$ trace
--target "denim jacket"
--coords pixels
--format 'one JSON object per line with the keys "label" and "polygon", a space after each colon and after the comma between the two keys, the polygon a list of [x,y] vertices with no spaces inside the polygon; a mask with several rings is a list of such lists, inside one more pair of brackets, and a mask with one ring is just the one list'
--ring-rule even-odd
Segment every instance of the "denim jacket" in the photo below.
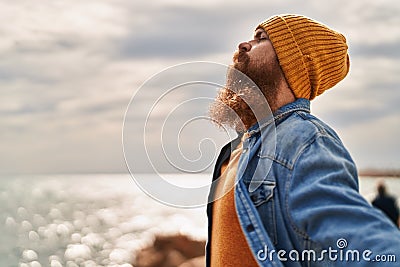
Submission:
{"label": "denim jacket", "polygon": [[[398,266],[396,262],[400,262],[400,232],[381,212],[371,206],[359,193],[357,173],[354,162],[337,135],[331,128],[310,114],[310,102],[304,98],[296,101],[282,107],[274,113],[273,118],[255,125],[244,134],[248,137],[243,140],[243,150],[238,166],[235,189],[235,206],[241,227],[251,251],[260,266]],[[222,163],[229,158],[231,150],[240,142],[241,135],[222,149],[214,169],[213,181],[219,177]],[[210,266],[210,246],[212,222],[212,196],[214,187],[212,185],[207,208],[208,224],[208,241],[206,247],[206,263]],[[249,185],[256,180],[256,190]],[[236,266],[246,266],[243,262]]]}

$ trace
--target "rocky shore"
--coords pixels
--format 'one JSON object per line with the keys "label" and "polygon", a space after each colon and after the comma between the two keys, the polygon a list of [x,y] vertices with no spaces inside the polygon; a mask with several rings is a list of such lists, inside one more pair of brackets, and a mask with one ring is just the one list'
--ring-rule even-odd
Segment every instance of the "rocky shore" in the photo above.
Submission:
{"label": "rocky shore", "polygon": [[136,259],[132,266],[139,267],[205,267],[205,260],[204,256],[205,252],[205,241],[194,240],[184,235],[169,235],[167,236],[156,236],[152,245],[143,249],[136,255]]}

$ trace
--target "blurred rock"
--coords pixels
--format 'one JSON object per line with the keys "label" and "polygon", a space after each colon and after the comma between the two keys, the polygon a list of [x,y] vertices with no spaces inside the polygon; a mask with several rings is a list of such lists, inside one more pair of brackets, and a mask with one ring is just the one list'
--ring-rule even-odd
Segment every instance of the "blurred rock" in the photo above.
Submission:
{"label": "blurred rock", "polygon": [[169,236],[157,236],[152,246],[141,250],[137,255],[134,266],[139,267],[195,267],[205,266],[204,256],[205,252],[205,241],[201,241],[193,240],[186,236],[182,235],[171,235]]}

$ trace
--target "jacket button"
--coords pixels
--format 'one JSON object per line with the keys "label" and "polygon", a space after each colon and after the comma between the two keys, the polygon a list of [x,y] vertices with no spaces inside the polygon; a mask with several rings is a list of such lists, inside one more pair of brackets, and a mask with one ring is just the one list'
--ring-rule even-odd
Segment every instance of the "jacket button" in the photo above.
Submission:
{"label": "jacket button", "polygon": [[246,229],[247,232],[251,232],[255,230],[253,225],[251,224],[247,226]]}

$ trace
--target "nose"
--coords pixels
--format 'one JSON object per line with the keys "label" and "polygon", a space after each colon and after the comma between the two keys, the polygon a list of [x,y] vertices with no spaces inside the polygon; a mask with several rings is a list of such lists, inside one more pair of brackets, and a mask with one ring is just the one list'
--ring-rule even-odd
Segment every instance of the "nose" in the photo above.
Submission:
{"label": "nose", "polygon": [[252,46],[249,42],[243,42],[241,43],[240,43],[238,47],[239,51],[244,52],[249,52],[251,50]]}

